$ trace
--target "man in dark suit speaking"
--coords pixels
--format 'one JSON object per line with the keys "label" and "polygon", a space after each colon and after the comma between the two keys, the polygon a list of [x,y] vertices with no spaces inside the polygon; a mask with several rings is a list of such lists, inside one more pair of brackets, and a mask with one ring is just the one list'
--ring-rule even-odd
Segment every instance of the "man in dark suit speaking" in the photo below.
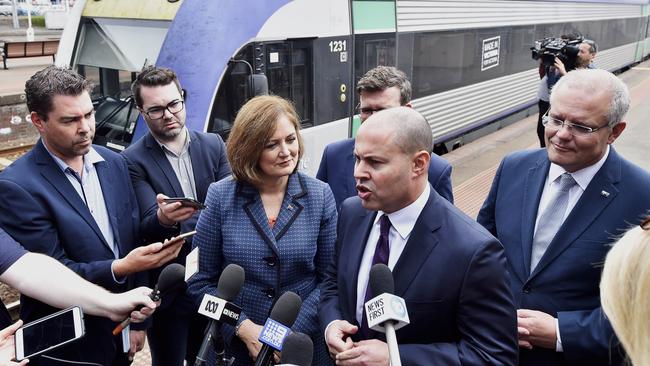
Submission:
{"label": "man in dark suit speaking", "polygon": [[367,328],[362,305],[371,298],[366,294],[370,267],[377,263],[387,264],[393,271],[396,295],[405,299],[411,324],[396,331],[403,365],[514,365],[517,359],[516,316],[502,246],[494,237],[433,190],[427,179],[427,174],[433,145],[430,127],[424,118],[412,108],[396,107],[375,114],[362,124],[356,139],[354,153],[356,160],[354,172],[358,197],[349,198],[342,204],[339,217],[336,255],[327,273],[321,296],[320,319],[330,353],[340,365],[389,365],[388,348],[384,340]]}
{"label": "man in dark suit speaking", "polygon": [[[362,123],[373,114],[382,110],[394,107],[403,106],[411,107],[411,84],[404,73],[394,67],[379,66],[368,71],[357,83],[357,90],[360,102],[358,108],[359,116]],[[338,210],[344,200],[357,194],[353,172],[355,159],[353,153],[355,138],[350,138],[327,145],[323,153],[316,177],[322,181],[328,183],[334,195]],[[451,182],[451,165],[444,159],[432,153],[429,164],[428,177],[429,181],[438,194],[453,204],[453,196]],[[399,125],[401,121],[393,121]]]}
{"label": "man in dark suit speaking", "polygon": [[604,70],[587,69],[570,72],[559,80],[551,93],[551,109],[544,118],[546,149],[517,152],[506,157],[499,167],[490,192],[478,216],[478,221],[499,238],[505,248],[518,314],[520,365],[599,365],[618,364],[621,358],[613,332],[600,307],[599,282],[604,259],[614,240],[632,225],[637,224],[650,207],[650,174],[622,158],[611,145],[626,128],[624,119],[629,106],[629,96],[626,85],[612,74]]}

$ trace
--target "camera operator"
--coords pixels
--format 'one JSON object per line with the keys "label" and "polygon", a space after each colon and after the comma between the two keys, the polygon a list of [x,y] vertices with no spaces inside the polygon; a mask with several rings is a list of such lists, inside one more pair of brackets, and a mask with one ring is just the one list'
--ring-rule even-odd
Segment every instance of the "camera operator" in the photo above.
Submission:
{"label": "camera operator", "polygon": [[[539,112],[537,126],[537,133],[540,144],[540,147],[545,147],[544,132],[544,127],[542,124],[542,117],[548,110],[550,106],[549,97],[552,87],[556,84],[558,80],[568,72],[574,69],[589,68],[595,68],[593,61],[597,52],[597,44],[591,40],[584,40],[578,45],[579,50],[576,56],[574,68],[567,68],[560,58],[556,57],[552,66],[545,66],[540,58],[540,76],[541,78],[538,91],[538,102]],[[560,38],[568,40],[576,39],[576,36],[563,36]]]}

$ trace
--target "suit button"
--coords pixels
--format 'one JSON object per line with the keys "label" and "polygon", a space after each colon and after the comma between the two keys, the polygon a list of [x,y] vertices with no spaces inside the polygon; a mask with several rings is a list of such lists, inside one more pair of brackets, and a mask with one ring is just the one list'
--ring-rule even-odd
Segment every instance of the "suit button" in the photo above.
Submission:
{"label": "suit button", "polygon": [[527,286],[524,286],[523,291],[524,294],[529,294],[531,291],[531,287],[529,285],[525,285]]}
{"label": "suit button", "polygon": [[273,267],[275,266],[277,262],[277,258],[275,256],[272,256],[268,257],[264,257],[263,259],[267,264],[268,266]]}
{"label": "suit button", "polygon": [[263,291],[269,299],[270,298],[274,298],[275,296],[275,289],[273,288],[268,288],[264,290]]}

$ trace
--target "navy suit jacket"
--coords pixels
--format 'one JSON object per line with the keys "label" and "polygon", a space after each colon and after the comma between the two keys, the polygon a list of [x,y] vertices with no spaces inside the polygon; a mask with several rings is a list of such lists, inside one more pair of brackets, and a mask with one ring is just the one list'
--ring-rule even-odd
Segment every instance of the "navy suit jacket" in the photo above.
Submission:
{"label": "navy suit jacket", "polygon": [[[269,315],[274,303],[281,294],[292,290],[302,298],[302,306],[292,329],[312,336],[314,344],[313,365],[327,365],[330,361],[318,323],[317,308],[325,269],[333,257],[337,214],[335,204],[329,187],[324,183],[300,173],[294,173],[289,176],[286,192],[274,227],[270,227],[266,213],[257,189],[251,185],[226,178],[210,186],[206,203],[209,207],[200,214],[193,246],[199,248],[199,272],[190,278],[188,291],[198,304],[205,293],[216,295],[217,283],[223,268],[232,262],[245,268],[246,279],[243,287],[234,302],[243,308],[239,323],[248,318],[257,324],[263,325]],[[228,351],[234,355],[238,365],[252,364],[245,345],[234,334],[234,327],[222,325],[223,336],[229,344]]]}
{"label": "navy suit jacket", "polygon": [[[327,145],[323,153],[316,177],[322,181],[328,183],[334,195],[337,207],[339,210],[343,201],[347,198],[357,195],[356,185],[354,177],[354,172],[355,158],[353,154],[355,140],[352,138],[339,141]],[[428,173],[428,180],[433,187],[442,197],[446,198],[449,202],[453,203],[453,195],[451,181],[451,175],[452,167],[447,161],[437,155],[432,153]]]}
{"label": "navy suit jacket", "polygon": [[615,347],[618,343],[609,324],[604,318],[600,307],[599,284],[603,262],[612,242],[632,225],[637,224],[650,207],[650,174],[621,158],[612,147],[607,160],[594,177],[550,244],[533,273],[529,273],[534,228],[540,199],[550,164],[545,149],[517,152],[504,158],[497,172],[490,192],[478,216],[478,221],[498,238],[504,245],[512,280],[512,289],[517,307],[542,311],[558,318],[560,335],[564,352],[536,348],[531,351],[521,349],[520,365],[607,365],[611,355],[616,365],[620,360],[620,351]]}
{"label": "navy suit jacket", "polygon": [[[161,230],[156,213],[158,206],[156,200],[156,194],[161,193],[171,197],[184,197],[183,191],[176,175],[164,152],[150,132],[128,148],[123,153],[127,161],[142,218],[142,235],[147,242],[161,241],[179,233],[179,230]],[[197,198],[201,202],[205,201],[209,185],[231,174],[225,151],[225,146],[220,136],[216,134],[189,131],[190,136],[189,153],[191,158]],[[198,219],[198,214],[180,224],[180,232],[193,231]],[[179,259],[185,257],[180,254]]]}
{"label": "navy suit jacket", "polygon": [[[115,256],[81,197],[39,140],[32,150],[9,166],[0,176],[0,225],[18,242],[30,251],[46,254],[58,260],[85,279],[114,292],[122,292],[133,286],[146,284],[146,279],[140,274],[130,276],[124,284],[117,283],[113,278],[111,266]],[[139,243],[139,214],[126,163],[121,156],[99,146],[92,146],[106,160],[95,164],[114,236],[122,258]],[[88,361],[109,365],[114,356],[123,350],[115,348],[111,331],[116,324],[108,319],[85,315],[86,335],[80,340],[48,354],[77,361]],[[21,319],[29,322],[51,313],[56,309],[23,295],[21,302]]]}
{"label": "navy suit jacket", "polygon": [[[515,365],[517,361],[517,345],[516,314],[510,289],[503,248],[493,236],[432,190],[429,199],[417,220],[404,249],[393,270],[396,295],[405,299],[410,323],[396,332],[402,363],[406,365]],[[366,242],[377,212],[364,209],[358,196],[345,200],[340,211],[335,258],[328,270],[321,296],[319,315],[323,331],[332,320],[341,319],[356,325],[357,280],[359,268]]]}

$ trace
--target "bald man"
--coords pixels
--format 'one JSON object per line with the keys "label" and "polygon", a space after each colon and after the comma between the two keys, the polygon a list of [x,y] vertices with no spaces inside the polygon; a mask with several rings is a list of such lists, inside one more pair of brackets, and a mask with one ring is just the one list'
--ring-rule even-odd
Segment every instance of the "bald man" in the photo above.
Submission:
{"label": "bald man", "polygon": [[405,299],[411,324],[396,331],[403,365],[515,365],[517,358],[516,313],[509,284],[503,248],[495,238],[432,189],[427,176],[433,144],[430,128],[424,117],[409,107],[396,107],[373,114],[360,128],[355,143],[354,154],[356,160],[354,174],[358,196],[343,201],[338,222],[338,244],[336,256],[326,275],[319,312],[329,351],[339,365],[389,365],[388,347],[382,335],[367,329],[362,305],[373,296],[366,294],[370,268],[377,263],[384,263],[392,270],[395,282],[395,294]]}

